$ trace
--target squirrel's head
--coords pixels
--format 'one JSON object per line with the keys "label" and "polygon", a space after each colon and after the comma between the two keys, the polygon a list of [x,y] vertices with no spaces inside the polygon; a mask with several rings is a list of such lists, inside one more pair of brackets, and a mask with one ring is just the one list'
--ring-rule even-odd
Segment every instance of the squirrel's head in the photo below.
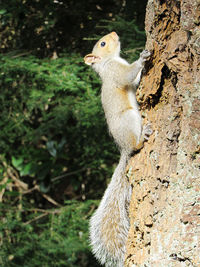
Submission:
{"label": "squirrel's head", "polygon": [[119,38],[116,32],[111,32],[100,39],[95,45],[91,54],[86,55],[84,58],[84,60],[87,65],[91,65],[97,63],[101,63],[99,62],[106,60],[104,59],[112,58],[116,56],[119,56],[120,50],[120,45]]}

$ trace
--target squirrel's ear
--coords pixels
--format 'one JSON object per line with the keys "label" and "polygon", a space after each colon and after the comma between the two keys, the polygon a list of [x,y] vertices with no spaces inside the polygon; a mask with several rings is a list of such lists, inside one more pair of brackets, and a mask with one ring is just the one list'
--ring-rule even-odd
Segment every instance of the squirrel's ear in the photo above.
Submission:
{"label": "squirrel's ear", "polygon": [[84,59],[85,64],[90,65],[94,63],[96,63],[100,61],[101,59],[101,57],[97,56],[96,56],[93,54],[89,54],[85,56]]}

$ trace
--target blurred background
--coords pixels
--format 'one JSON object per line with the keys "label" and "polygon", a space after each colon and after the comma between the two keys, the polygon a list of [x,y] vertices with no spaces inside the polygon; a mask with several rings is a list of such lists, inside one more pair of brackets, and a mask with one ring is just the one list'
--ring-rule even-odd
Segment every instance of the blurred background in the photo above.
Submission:
{"label": "blurred background", "polygon": [[99,266],[90,251],[88,239],[88,221],[98,204],[108,183],[119,158],[119,153],[112,139],[108,133],[100,101],[100,90],[101,86],[99,78],[88,66],[84,65],[83,58],[86,54],[91,52],[96,41],[104,35],[112,31],[116,31],[120,37],[122,50],[120,55],[130,62],[136,59],[145,46],[144,21],[147,0],[78,0],[74,1],[48,0],[1,0],[0,5],[0,164],[0,266],[6,267],[17,266],[31,267],[36,266],[65,266],[72,267]]}

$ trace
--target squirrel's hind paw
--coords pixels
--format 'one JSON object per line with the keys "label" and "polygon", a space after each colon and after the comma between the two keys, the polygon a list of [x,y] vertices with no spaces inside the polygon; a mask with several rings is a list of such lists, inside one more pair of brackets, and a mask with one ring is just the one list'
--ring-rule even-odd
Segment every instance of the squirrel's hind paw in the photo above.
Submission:
{"label": "squirrel's hind paw", "polygon": [[150,136],[153,132],[151,125],[151,123],[147,123],[147,124],[143,126],[142,135],[143,133],[144,140],[148,140]]}

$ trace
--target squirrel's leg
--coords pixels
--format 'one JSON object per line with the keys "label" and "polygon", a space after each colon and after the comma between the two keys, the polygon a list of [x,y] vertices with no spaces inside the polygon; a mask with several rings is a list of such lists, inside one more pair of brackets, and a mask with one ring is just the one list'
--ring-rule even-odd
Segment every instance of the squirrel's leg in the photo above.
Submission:
{"label": "squirrel's leg", "polygon": [[139,150],[143,147],[144,143],[144,141],[148,140],[150,135],[154,132],[153,131],[151,127],[151,125],[152,124],[148,123],[147,124],[143,126],[141,137],[138,144],[137,145],[136,149]]}
{"label": "squirrel's leg", "polygon": [[144,50],[141,54],[140,52],[140,58],[136,61],[130,65],[129,80],[130,82],[134,84],[134,86],[137,86],[139,84],[140,80],[141,72],[144,66],[145,61],[148,59],[151,54],[148,50]]}
{"label": "squirrel's leg", "polygon": [[142,68],[138,73],[135,79],[132,84],[135,88],[135,90],[138,86],[140,82],[141,78]]}

